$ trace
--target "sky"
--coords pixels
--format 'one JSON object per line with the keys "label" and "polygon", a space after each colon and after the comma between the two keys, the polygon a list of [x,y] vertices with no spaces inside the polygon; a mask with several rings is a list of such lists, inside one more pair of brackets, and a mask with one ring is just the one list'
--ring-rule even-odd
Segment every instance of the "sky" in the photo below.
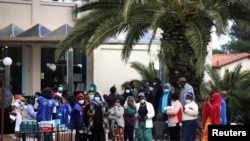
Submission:
{"label": "sky", "polygon": [[222,45],[228,42],[229,40],[230,42],[230,37],[228,35],[224,35],[220,37],[219,38],[216,34],[212,34],[212,48],[215,49],[222,49],[220,48],[221,46]]}
{"label": "sky", "polygon": [[[222,45],[228,42],[229,40],[230,42],[230,38],[228,34],[228,33],[225,35],[221,35],[219,38],[215,33],[215,29],[213,26],[212,30],[213,34],[212,32],[212,45],[213,49],[222,49],[220,48],[221,46]],[[231,27],[233,23],[230,21],[228,22],[228,26],[227,30],[230,30]],[[226,31],[228,32],[230,31]]]}

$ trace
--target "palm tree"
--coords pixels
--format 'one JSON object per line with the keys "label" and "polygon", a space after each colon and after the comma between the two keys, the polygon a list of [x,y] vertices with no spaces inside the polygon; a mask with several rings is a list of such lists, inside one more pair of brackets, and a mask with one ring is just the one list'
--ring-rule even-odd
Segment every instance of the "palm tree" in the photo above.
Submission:
{"label": "palm tree", "polygon": [[248,104],[250,100],[250,96],[249,92],[250,88],[250,71],[242,71],[242,67],[243,66],[239,65],[233,69],[233,71],[226,70],[224,75],[223,76],[219,76],[217,72],[210,67],[206,65],[206,70],[211,79],[211,80],[202,84],[202,90],[201,92],[203,96],[210,95],[208,94],[212,91],[227,91],[229,95],[230,99],[229,104],[232,109],[232,121],[238,123],[249,124],[250,116],[250,105]]}
{"label": "palm tree", "polygon": [[152,31],[152,37],[149,48],[158,30],[161,29],[161,59],[163,59],[169,72],[168,74],[170,82],[178,92],[178,86],[176,82],[178,77],[182,76],[186,77],[190,84],[193,85],[196,96],[196,98],[200,99],[200,85],[203,81],[203,77],[205,58],[207,55],[207,46],[211,39],[211,31],[214,26],[218,35],[224,34],[228,25],[229,20],[239,23],[247,30],[250,29],[249,23],[250,19],[248,15],[250,11],[249,6],[249,0],[165,0],[98,0],[91,2],[91,1],[78,8],[78,12],[83,12],[85,15],[77,21],[70,34],[59,44],[55,54],[55,60],[56,60],[71,47],[84,49],[87,54],[91,54],[93,50],[101,44],[108,38],[121,33],[126,33],[122,54],[122,58],[126,63],[135,44],[144,36],[146,32]]}
{"label": "palm tree", "polygon": [[[155,68],[154,69],[154,64],[153,62],[149,62],[148,66],[146,66],[143,64],[137,61],[136,61],[129,63],[131,64],[130,67],[134,69],[140,74],[141,78],[140,80],[133,80],[138,84],[140,84],[136,87],[141,88],[142,86],[142,85],[145,81],[152,82],[153,82],[154,78],[158,77],[157,76],[157,72]],[[129,84],[129,80],[128,82],[124,82],[122,85],[122,89],[123,88]]]}

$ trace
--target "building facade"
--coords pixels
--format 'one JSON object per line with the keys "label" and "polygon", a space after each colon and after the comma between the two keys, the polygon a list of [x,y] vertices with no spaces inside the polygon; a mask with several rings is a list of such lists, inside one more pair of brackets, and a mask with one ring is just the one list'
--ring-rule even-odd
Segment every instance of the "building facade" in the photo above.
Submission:
{"label": "building facade", "polygon": [[[73,90],[85,90],[89,88],[90,84],[95,83],[100,91],[104,93],[108,93],[111,86],[115,84],[120,92],[122,92],[120,85],[126,81],[134,79],[140,79],[139,74],[130,68],[130,64],[124,64],[120,57],[122,46],[122,39],[110,39],[93,52],[90,56],[87,56],[79,50],[74,50],[72,68],[73,66],[73,75],[68,75],[69,63],[68,65],[69,59],[67,53],[57,62],[54,61],[54,53],[57,44],[65,38],[70,31],[77,19],[78,15],[74,14],[74,9],[81,2],[70,0],[60,0],[56,1],[52,0],[0,0],[0,16],[1,20],[0,25],[0,36],[1,58],[8,56],[12,58],[13,62],[10,71],[10,87],[14,93],[22,93],[25,95],[30,95],[46,87],[52,87],[61,84],[65,84],[66,89],[68,86],[68,81],[73,78]],[[159,42],[155,42],[152,46],[152,52],[148,55],[148,50],[147,42],[143,41],[134,47],[135,48],[128,62],[135,61],[140,61],[146,65],[151,61],[158,62],[157,53],[159,49]]]}

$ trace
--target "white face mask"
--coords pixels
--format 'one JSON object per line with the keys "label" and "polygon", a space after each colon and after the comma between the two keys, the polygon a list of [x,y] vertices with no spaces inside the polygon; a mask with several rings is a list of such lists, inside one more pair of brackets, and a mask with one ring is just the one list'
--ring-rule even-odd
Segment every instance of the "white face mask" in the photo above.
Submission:
{"label": "white face mask", "polygon": [[149,87],[149,90],[152,91],[155,89],[153,87]]}
{"label": "white face mask", "polygon": [[192,100],[186,99],[185,102],[187,104],[189,104],[191,101]]}
{"label": "white face mask", "polygon": [[100,101],[100,97],[94,97],[95,102],[96,101]]}
{"label": "white face mask", "polygon": [[145,99],[141,99],[140,102],[141,103],[145,103]]}
{"label": "white face mask", "polygon": [[79,102],[78,100],[79,104],[82,104],[80,105],[84,104],[84,100],[79,100]]}
{"label": "white face mask", "polygon": [[126,92],[124,93],[130,93],[130,90],[128,89],[124,91]]}
{"label": "white face mask", "polygon": [[158,83],[154,82],[153,85],[156,85]]}
{"label": "white face mask", "polygon": [[58,91],[63,91],[63,87],[58,87]]}
{"label": "white face mask", "polygon": [[169,89],[164,89],[164,92],[169,92],[171,90]]}
{"label": "white face mask", "polygon": [[95,95],[91,95],[89,96],[90,100],[93,100],[94,96]]}

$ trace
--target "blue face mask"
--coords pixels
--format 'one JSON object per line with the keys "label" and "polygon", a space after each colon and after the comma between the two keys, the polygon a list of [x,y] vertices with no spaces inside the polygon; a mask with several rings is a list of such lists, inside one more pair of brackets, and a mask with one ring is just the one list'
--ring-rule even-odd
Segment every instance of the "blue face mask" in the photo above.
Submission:
{"label": "blue face mask", "polygon": [[24,106],[25,105],[24,102],[20,102],[20,106]]}
{"label": "blue face mask", "polygon": [[56,102],[56,106],[59,106],[59,104],[60,103]]}
{"label": "blue face mask", "polygon": [[150,91],[154,91],[154,88],[153,87],[149,87],[149,88]]}

